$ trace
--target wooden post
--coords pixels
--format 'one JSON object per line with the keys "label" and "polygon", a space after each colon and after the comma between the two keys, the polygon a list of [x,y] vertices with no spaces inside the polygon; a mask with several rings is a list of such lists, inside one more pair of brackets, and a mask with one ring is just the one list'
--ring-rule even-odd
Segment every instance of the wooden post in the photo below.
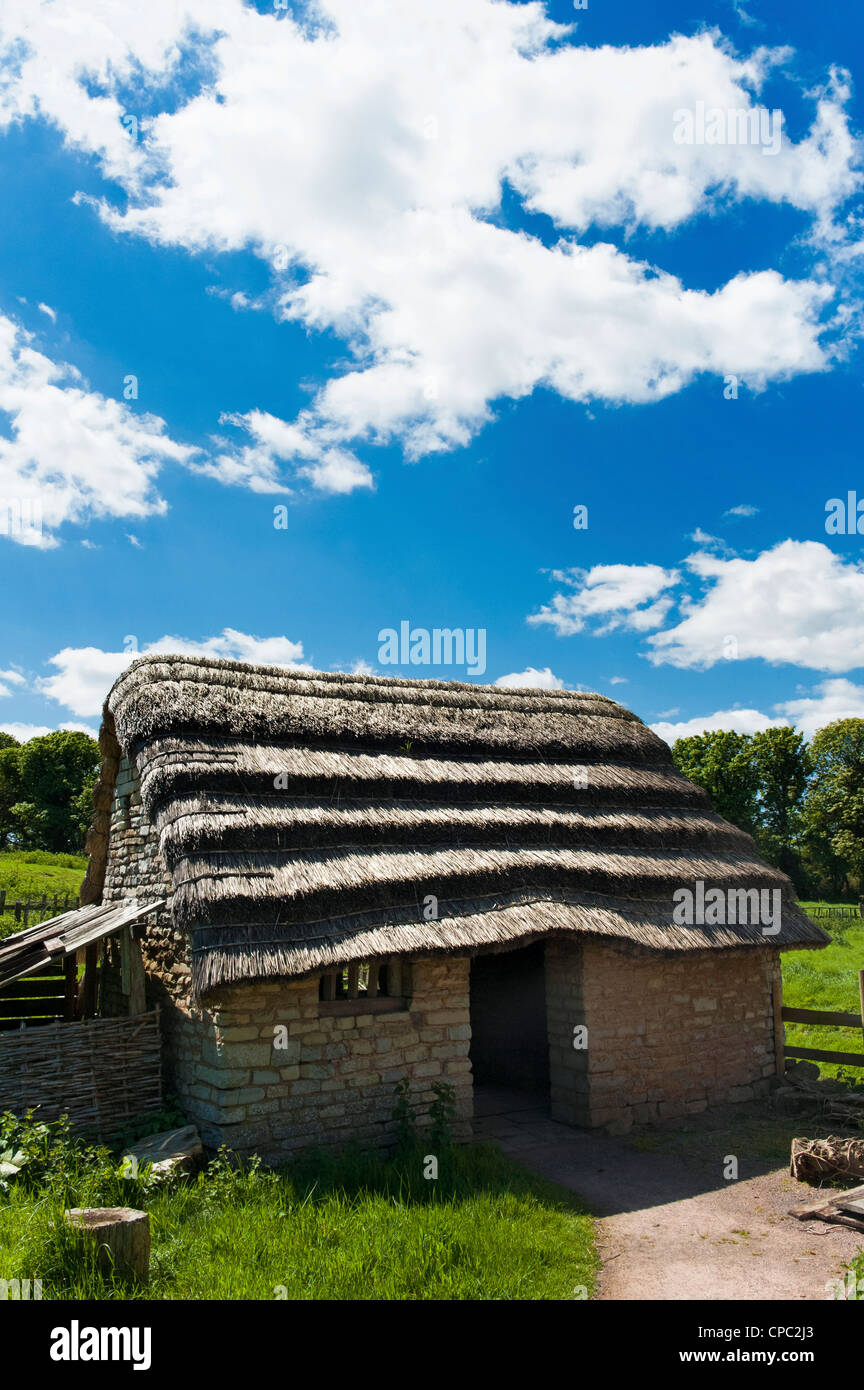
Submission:
{"label": "wooden post", "polygon": [[77,1013],[77,952],[67,957],[64,963],[65,987],[64,1017],[66,1021],[74,1021]]}
{"label": "wooden post", "polygon": [[131,1275],[144,1282],[149,1277],[150,1227],[148,1213],[128,1208],[79,1208],[67,1210],[64,1214],[65,1220],[72,1229],[80,1234],[81,1244],[89,1243],[96,1247],[98,1268],[104,1273],[125,1276]]}
{"label": "wooden post", "polygon": [[84,985],[81,1015],[84,1019],[94,1017],[96,1013],[98,980],[97,975],[99,942],[92,942],[86,946]]}
{"label": "wooden post", "polygon": [[139,943],[133,934],[132,925],[123,929],[119,934],[122,989],[129,1002],[129,1014],[133,1017],[146,1011],[146,981]]}
{"label": "wooden post", "polygon": [[782,1015],[782,977],[773,980],[773,1012],[775,1055],[775,1067],[777,1075],[782,1077],[785,1072],[785,1033]]}

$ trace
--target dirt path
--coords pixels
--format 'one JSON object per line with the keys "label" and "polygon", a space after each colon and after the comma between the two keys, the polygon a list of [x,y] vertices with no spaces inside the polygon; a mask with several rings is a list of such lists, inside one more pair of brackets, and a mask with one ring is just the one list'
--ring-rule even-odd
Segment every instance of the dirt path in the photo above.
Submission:
{"label": "dirt path", "polygon": [[815,1221],[803,1223],[787,1215],[789,1207],[812,1198],[812,1192],[790,1178],[785,1168],[774,1168],[729,1182],[722,1175],[728,1145],[718,1142],[716,1157],[694,1162],[675,1153],[641,1151],[627,1142],[555,1123],[526,1101],[514,1109],[513,1096],[486,1097],[475,1127],[478,1137],[494,1138],[508,1154],[540,1174],[577,1193],[598,1216],[599,1247],[603,1265],[598,1296],[600,1300],[823,1300],[829,1297],[826,1285],[864,1244],[864,1238],[852,1230]]}

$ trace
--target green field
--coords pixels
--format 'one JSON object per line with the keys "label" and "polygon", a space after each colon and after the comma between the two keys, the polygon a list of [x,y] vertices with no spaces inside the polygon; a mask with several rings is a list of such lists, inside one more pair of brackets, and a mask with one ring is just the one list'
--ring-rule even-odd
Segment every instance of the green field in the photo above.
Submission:
{"label": "green field", "polygon": [[[820,919],[820,923],[832,938],[832,944],[824,949],[783,953],[783,1001],[789,1007],[860,1012],[858,973],[864,966],[864,918]],[[787,1045],[860,1053],[864,1062],[864,1040],[862,1030],[797,1024],[786,1024]],[[864,1068],[846,1068],[847,1078],[864,1083]],[[832,1064],[819,1063],[823,1075],[835,1076],[844,1069]],[[805,911],[830,905],[824,902],[801,902],[801,906]]]}
{"label": "green field", "polygon": [[[597,1265],[592,1221],[572,1195],[529,1173],[490,1145],[442,1149],[438,1180],[424,1180],[424,1144],[389,1162],[372,1155],[311,1153],[282,1171],[239,1171],[219,1157],[196,1179],[179,1179],[164,1187],[120,1176],[114,1157],[62,1142],[45,1163],[38,1159],[0,1194],[0,1279],[42,1279],[42,1299],[267,1300],[570,1300],[592,1296]],[[151,1277],[146,1287],[106,1281],[73,1247],[63,1224],[64,1206],[134,1206],[151,1214]]]}
{"label": "green field", "polygon": [[[87,857],[70,854],[53,854],[43,851],[0,851],[0,890],[6,890],[7,907],[16,900],[34,900],[45,894],[51,899],[53,895],[78,894],[87,865]],[[21,924],[16,925],[14,915],[10,910],[0,915],[0,938],[21,929]],[[29,921],[31,925],[40,919],[37,914],[31,914]]]}

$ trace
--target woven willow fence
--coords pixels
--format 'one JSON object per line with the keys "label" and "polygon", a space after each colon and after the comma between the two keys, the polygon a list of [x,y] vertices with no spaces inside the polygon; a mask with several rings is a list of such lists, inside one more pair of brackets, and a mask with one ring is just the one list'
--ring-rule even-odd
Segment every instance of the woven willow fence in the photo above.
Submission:
{"label": "woven willow fence", "polygon": [[35,1108],[39,1120],[53,1120],[66,1113],[75,1129],[92,1131],[104,1138],[122,1128],[131,1118],[161,1109],[161,1041],[158,1010],[133,1017],[91,1019],[72,1023],[60,1022],[0,1035],[0,1113],[8,1110],[19,1116]]}

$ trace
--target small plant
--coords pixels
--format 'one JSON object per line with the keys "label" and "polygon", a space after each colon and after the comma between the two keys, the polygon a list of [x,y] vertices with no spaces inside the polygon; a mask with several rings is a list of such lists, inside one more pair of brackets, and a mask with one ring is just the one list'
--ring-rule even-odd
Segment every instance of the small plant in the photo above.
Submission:
{"label": "small plant", "polygon": [[428,1109],[431,1121],[430,1138],[433,1147],[439,1152],[445,1152],[453,1146],[453,1124],[456,1113],[455,1089],[452,1085],[442,1082],[435,1082],[432,1087],[435,1099]]}
{"label": "small plant", "polygon": [[397,1152],[402,1153],[414,1146],[417,1141],[417,1135],[415,1119],[415,1112],[410,1100],[410,1084],[407,1078],[403,1078],[395,1085],[395,1094],[396,1098],[392,1114],[392,1118],[396,1126],[396,1144]]}

